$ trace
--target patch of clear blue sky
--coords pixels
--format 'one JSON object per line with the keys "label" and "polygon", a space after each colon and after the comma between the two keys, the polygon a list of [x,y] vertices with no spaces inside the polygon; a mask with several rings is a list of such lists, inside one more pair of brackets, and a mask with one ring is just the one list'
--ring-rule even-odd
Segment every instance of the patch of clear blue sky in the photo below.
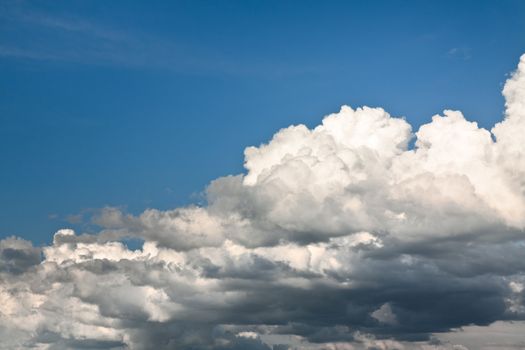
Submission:
{"label": "patch of clear blue sky", "polygon": [[193,194],[202,191],[210,180],[220,176],[242,172],[243,148],[267,141],[277,129],[299,123],[314,127],[325,114],[337,111],[342,104],[380,106],[396,116],[404,116],[415,128],[446,108],[461,109],[467,117],[488,128],[501,118],[503,107],[501,88],[507,73],[514,69],[525,46],[525,1],[237,1],[5,1],[0,4],[0,236],[19,235],[40,244],[49,241],[55,229],[74,226],[77,230],[90,230],[90,225],[78,221],[103,206],[120,206],[135,214],[148,207],[165,209],[199,201]]}

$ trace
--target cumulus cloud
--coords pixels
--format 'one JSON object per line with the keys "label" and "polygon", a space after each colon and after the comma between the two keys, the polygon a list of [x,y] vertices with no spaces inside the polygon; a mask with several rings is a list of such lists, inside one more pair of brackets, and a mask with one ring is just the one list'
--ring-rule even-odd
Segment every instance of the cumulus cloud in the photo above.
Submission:
{"label": "cumulus cloud", "polygon": [[[525,145],[525,54],[502,90],[506,100],[505,118],[489,132],[468,120],[458,111],[445,110],[415,132],[404,119],[393,117],[381,108],[343,106],[339,112],[326,116],[318,127],[292,126],[278,131],[267,144],[245,149],[245,174],[215,179],[206,190],[207,205],[186,207],[165,211],[150,209],[135,217],[116,208],[103,208],[91,220],[102,229],[96,234],[78,234],[67,228],[56,233],[52,244],[38,249],[18,237],[0,240],[0,348],[12,349],[33,347],[47,349],[90,348],[173,349],[469,349],[457,335],[460,328],[476,333],[476,348],[484,341],[482,329],[495,322],[521,321],[525,316]],[[122,242],[131,237],[145,242],[140,249],[132,250]],[[517,340],[506,347],[520,346]]]}

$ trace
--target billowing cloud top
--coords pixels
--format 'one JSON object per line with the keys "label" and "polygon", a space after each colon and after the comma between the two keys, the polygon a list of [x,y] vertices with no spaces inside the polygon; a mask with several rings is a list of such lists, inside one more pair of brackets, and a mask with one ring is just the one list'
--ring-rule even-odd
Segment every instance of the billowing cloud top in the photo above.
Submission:
{"label": "billowing cloud top", "polygon": [[[415,147],[408,147],[414,135],[406,120],[393,117],[380,108],[342,106],[340,112],[327,116],[314,130],[298,124],[278,131],[268,144],[245,149],[246,174],[219,178],[208,186],[206,207],[193,206],[164,211],[150,209],[135,217],[114,208],[105,208],[92,220],[102,228],[97,235],[78,234],[68,229],[57,231],[52,245],[38,248],[19,238],[0,240],[0,348],[15,348],[249,349],[466,349],[464,345],[448,343],[439,335],[467,325],[485,326],[497,321],[522,320],[525,315],[525,82],[525,54],[514,74],[507,81],[503,91],[506,101],[505,119],[489,131],[465,119],[461,112],[448,110],[415,132]],[[132,237],[145,241],[142,249],[130,250],[121,240]]]}

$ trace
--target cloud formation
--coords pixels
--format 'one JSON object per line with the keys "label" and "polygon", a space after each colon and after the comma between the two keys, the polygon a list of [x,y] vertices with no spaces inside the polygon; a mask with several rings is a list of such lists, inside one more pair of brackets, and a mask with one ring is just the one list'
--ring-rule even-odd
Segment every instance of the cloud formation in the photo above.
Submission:
{"label": "cloud formation", "polygon": [[[414,133],[405,119],[392,117],[381,108],[341,108],[340,112],[326,116],[314,130],[301,125],[280,129],[267,144],[245,149],[245,174],[220,178],[208,185],[206,207],[191,206],[165,211],[149,209],[136,217],[114,208],[104,208],[92,220],[102,228],[97,235],[78,234],[68,229],[57,231],[52,244],[39,249],[16,237],[0,240],[0,348],[187,349],[422,349],[426,350],[484,348],[481,329],[515,329],[508,321],[522,321],[525,315],[525,145],[525,55],[503,89],[506,102],[505,117],[490,132],[465,119],[461,112],[447,110]],[[488,332],[491,343],[510,349],[524,345],[517,334],[511,343]],[[121,241],[132,237],[145,241],[141,249],[131,250]],[[466,326],[462,334],[453,331]],[[408,146],[415,136],[415,147]]]}

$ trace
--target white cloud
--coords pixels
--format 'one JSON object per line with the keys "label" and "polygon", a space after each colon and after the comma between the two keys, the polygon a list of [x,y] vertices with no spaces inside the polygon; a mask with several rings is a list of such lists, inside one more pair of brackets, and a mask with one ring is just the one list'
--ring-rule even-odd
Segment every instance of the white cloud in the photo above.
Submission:
{"label": "white cloud", "polygon": [[[340,112],[325,117],[321,125],[311,130],[301,125],[279,130],[268,144],[245,149],[246,174],[216,179],[207,189],[208,206],[193,206],[164,211],[150,209],[135,217],[115,208],[104,208],[92,220],[103,229],[96,235],[77,234],[67,228],[56,233],[52,244],[39,249],[18,238],[0,240],[0,336],[5,340],[0,348],[77,348],[286,349],[272,340],[287,340],[291,349],[463,349],[452,333],[443,336],[446,342],[432,342],[428,336],[471,324],[486,325],[499,320],[523,319],[525,268],[525,147],[521,138],[525,133],[525,55],[516,73],[508,80],[503,91],[506,101],[505,119],[490,132],[465,119],[460,112],[448,110],[415,132],[415,149],[407,148],[413,132],[405,119],[393,117],[380,108],[342,108]],[[130,250],[119,240],[131,236],[145,240],[142,249]]]}

